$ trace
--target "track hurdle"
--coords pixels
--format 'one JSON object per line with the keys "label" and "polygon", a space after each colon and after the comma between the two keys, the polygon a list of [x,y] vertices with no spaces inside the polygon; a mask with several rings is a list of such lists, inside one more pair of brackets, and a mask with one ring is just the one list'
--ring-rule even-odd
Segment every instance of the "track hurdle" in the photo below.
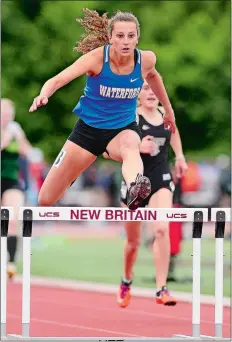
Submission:
{"label": "track hurdle", "polygon": [[[199,316],[200,310],[200,291],[200,281],[194,282],[194,300],[193,309],[195,317],[193,330],[196,336],[190,336],[178,335],[168,338],[144,338],[140,339],[132,338],[112,338],[107,337],[97,338],[82,338],[75,337],[71,338],[43,337],[30,337],[30,290],[31,274],[30,270],[31,266],[31,241],[33,221],[42,220],[83,221],[132,221],[136,220],[141,221],[170,221],[193,222],[193,258],[194,264],[193,268],[194,276],[193,281],[200,272],[200,258],[201,238],[203,223],[208,221],[208,209],[204,208],[175,208],[153,209],[140,209],[134,212],[129,211],[128,209],[116,208],[72,208],[68,207],[64,208],[51,207],[47,208],[24,207],[20,208],[19,219],[23,221],[23,282],[22,305],[22,335],[8,335],[6,339],[39,340],[51,340],[102,341],[140,341],[144,340],[155,341],[167,341],[180,340],[180,338],[190,338],[194,340],[198,339],[201,340],[205,339],[202,335],[198,336],[200,333],[200,320]],[[229,338],[224,340],[230,340]]]}
{"label": "track hurdle", "polygon": [[201,335],[200,326],[200,308],[201,304],[200,300],[201,292],[200,288],[201,272],[201,246],[202,226],[202,222],[196,223],[193,224],[193,230],[192,234],[193,242],[193,262],[192,271],[193,276],[192,295],[192,336],[182,335],[174,335],[172,336],[184,339],[192,339],[194,338],[206,340],[211,340],[230,341],[230,338],[223,338],[223,278],[224,256],[224,243],[225,223],[231,221],[230,210],[229,208],[213,208],[211,211],[211,221],[215,223],[215,297],[215,318],[214,322],[215,332],[215,336],[211,336]]}
{"label": "track hurdle", "polygon": [[6,276],[7,270],[7,237],[8,233],[9,221],[13,219],[13,208],[7,207],[9,208],[3,207],[1,209],[1,336],[6,337],[6,323],[7,301],[7,280]]}

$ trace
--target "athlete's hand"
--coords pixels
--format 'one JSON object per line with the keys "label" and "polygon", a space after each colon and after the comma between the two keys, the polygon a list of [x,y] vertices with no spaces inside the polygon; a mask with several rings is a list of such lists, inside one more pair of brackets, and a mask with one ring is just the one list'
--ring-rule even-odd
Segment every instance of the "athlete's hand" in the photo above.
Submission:
{"label": "athlete's hand", "polygon": [[31,112],[36,111],[38,107],[45,106],[48,102],[48,98],[45,96],[39,95],[38,97],[34,98],[34,100],[29,110],[29,112]]}
{"label": "athlete's hand", "polygon": [[157,144],[154,141],[154,137],[152,136],[147,135],[147,136],[143,138],[140,147],[140,152],[144,154],[151,154],[151,155],[155,154],[155,153],[158,148]]}
{"label": "athlete's hand", "polygon": [[171,109],[167,110],[166,109],[164,116],[163,115],[164,125],[165,129],[169,130],[173,133],[175,133],[176,127],[175,122],[175,118],[174,111]]}
{"label": "athlete's hand", "polygon": [[177,158],[175,164],[175,169],[176,177],[179,178],[183,177],[187,171],[188,170],[188,166],[184,157],[184,156],[180,158]]}

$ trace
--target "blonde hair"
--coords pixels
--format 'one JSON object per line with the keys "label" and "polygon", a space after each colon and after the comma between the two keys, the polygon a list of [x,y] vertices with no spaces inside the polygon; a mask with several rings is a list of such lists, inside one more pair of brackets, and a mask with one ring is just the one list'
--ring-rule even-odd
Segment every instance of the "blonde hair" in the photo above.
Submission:
{"label": "blonde hair", "polygon": [[136,16],[131,13],[118,11],[114,16],[109,19],[106,12],[101,17],[97,11],[87,9],[83,9],[84,15],[84,19],[75,19],[84,28],[85,32],[82,36],[82,39],[76,43],[76,47],[73,49],[84,54],[92,50],[105,45],[109,43],[109,36],[111,36],[114,28],[114,24],[117,22],[132,22],[136,23],[138,39],[140,35],[140,25]]}

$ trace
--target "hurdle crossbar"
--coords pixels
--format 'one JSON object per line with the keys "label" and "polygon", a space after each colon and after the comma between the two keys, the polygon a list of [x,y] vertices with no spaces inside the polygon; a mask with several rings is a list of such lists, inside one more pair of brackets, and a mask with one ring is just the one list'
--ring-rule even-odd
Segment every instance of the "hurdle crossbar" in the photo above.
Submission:
{"label": "hurdle crossbar", "polygon": [[32,210],[33,214],[33,221],[74,221],[72,222],[81,221],[100,221],[115,222],[144,221],[171,222],[194,222],[194,213],[200,210],[203,214],[203,222],[208,222],[208,208],[161,208],[157,209],[153,208],[140,208],[135,211],[132,211],[127,208],[121,208],[85,207],[87,208],[79,207],[21,207],[19,210],[19,220],[23,220],[24,210]]}

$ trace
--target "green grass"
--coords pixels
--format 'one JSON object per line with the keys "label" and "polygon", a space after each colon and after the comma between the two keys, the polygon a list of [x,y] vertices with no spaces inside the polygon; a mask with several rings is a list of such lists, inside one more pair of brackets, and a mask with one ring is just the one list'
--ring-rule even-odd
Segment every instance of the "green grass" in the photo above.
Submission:
{"label": "green grass", "polygon": [[[119,238],[115,239],[88,239],[86,238],[72,239],[62,236],[43,237],[38,240],[33,240],[32,247],[32,275],[96,282],[114,284],[118,284],[122,276],[123,264],[123,254],[124,240]],[[202,240],[202,294],[214,295],[214,240]],[[138,259],[135,268],[135,274],[134,285],[142,287],[154,287],[155,285],[152,279],[154,276],[154,269],[151,252],[144,247],[141,247]],[[182,254],[179,258],[179,263],[176,274],[178,278],[182,278],[191,277],[192,267],[191,268],[192,241],[184,241]],[[230,272],[229,268],[230,258],[230,246],[229,241],[225,241],[225,259],[224,288],[224,295],[230,297]],[[192,282],[187,283],[183,281],[182,283],[170,284],[169,287],[173,290],[191,292]]]}

